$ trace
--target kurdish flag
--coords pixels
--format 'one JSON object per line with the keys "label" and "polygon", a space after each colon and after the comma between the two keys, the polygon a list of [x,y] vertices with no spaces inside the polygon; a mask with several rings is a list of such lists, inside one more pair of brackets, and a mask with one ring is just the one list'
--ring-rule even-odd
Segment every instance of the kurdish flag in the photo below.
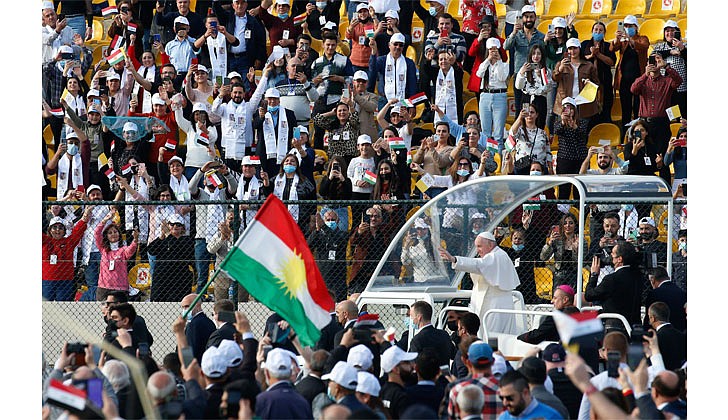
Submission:
{"label": "kurdish flag", "polygon": [[110,54],[107,58],[108,63],[112,66],[120,62],[125,60],[125,57],[121,49],[116,49],[115,51]]}
{"label": "kurdish flag", "polygon": [[293,21],[294,25],[298,26],[305,22],[309,13],[305,12],[303,13],[294,17]]}
{"label": "kurdish flag", "polygon": [[376,184],[377,175],[372,172],[368,170],[366,170],[364,175],[363,178],[364,181],[372,185]]}
{"label": "kurdish flag", "polygon": [[390,138],[388,141],[389,147],[392,149],[406,149],[406,145],[403,138],[399,137],[393,137],[395,138]]}
{"label": "kurdish flag", "polygon": [[[330,296],[304,237],[295,221],[291,216],[286,207],[275,195],[271,194],[220,266],[220,270],[243,286],[260,302],[283,317],[291,325],[298,335],[303,345],[314,346],[321,334],[320,329],[326,326],[331,320],[329,313],[334,307],[334,303]],[[260,244],[267,244],[263,248]]]}
{"label": "kurdish flag", "polygon": [[494,154],[498,152],[498,142],[494,138],[490,137],[487,139],[486,146],[487,150]]}
{"label": "kurdish flag", "polygon": [[541,208],[539,203],[540,199],[537,195],[536,197],[532,197],[527,200],[527,202],[522,205],[523,210],[529,211],[528,210],[534,211],[535,210],[540,210]]}
{"label": "kurdish flag", "polygon": [[113,14],[118,14],[118,9],[114,6],[110,6],[103,9],[102,10],[102,16],[105,17],[109,16]]}
{"label": "kurdish flag", "polygon": [[369,38],[374,38],[374,32],[375,32],[373,27],[365,27],[365,35]]}
{"label": "kurdish flag", "polygon": [[515,150],[516,145],[516,141],[514,137],[510,134],[509,133],[508,137],[505,142],[505,149],[509,152]]}

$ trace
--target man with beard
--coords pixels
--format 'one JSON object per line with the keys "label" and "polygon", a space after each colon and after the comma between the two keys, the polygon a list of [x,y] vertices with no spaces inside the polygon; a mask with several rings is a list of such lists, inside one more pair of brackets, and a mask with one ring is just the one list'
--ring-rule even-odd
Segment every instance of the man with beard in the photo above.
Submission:
{"label": "man with beard", "polygon": [[[580,169],[579,174],[602,175],[619,175],[626,174],[629,162],[625,162],[617,156],[616,151],[609,146],[599,147],[593,146],[589,148],[588,154]],[[602,225],[605,215],[610,212],[618,212],[621,207],[617,204],[592,204],[590,207],[590,237],[594,238],[600,237],[605,234]],[[589,169],[591,160],[596,153],[598,169]],[[618,167],[612,166],[615,161]]]}
{"label": "man with beard", "polygon": [[380,395],[383,405],[388,409],[392,419],[399,419],[402,411],[406,408],[404,404],[406,397],[404,387],[415,384],[417,380],[417,376],[414,370],[413,360],[417,359],[418,353],[403,351],[399,346],[392,346],[383,353],[381,357],[381,367],[387,375],[387,381],[381,388]]}
{"label": "man with beard", "polygon": [[468,385],[476,385],[482,390],[485,396],[485,402],[482,412],[483,418],[493,418],[496,414],[501,412],[503,407],[501,402],[497,397],[499,387],[497,379],[493,376],[492,369],[494,360],[492,348],[486,343],[481,341],[477,341],[472,343],[468,349],[467,358],[463,360],[471,373],[471,376],[461,381],[454,385],[446,397],[447,405],[447,417],[451,419],[460,419],[460,410],[457,401],[458,394]]}
{"label": "man with beard", "polygon": [[[254,93],[249,102],[244,101],[244,88],[242,84],[225,85],[220,88],[220,95],[213,101],[211,112],[221,117],[221,129],[222,135],[220,144],[224,150],[225,163],[227,167],[237,172],[241,172],[241,164],[243,157],[253,155],[251,149],[253,142],[253,130],[252,126],[253,114],[257,109],[266,87],[269,73],[273,67],[273,63],[269,63],[264,70],[261,78]],[[223,97],[230,98],[224,102]]]}
{"label": "man with beard", "polygon": [[[126,293],[122,291],[112,291],[106,296],[106,300],[102,303],[101,310],[103,318],[107,325],[104,337],[105,341],[113,342],[116,336],[117,327],[116,322],[112,322],[110,314],[111,312],[110,308],[114,305],[122,303],[128,303],[128,298]],[[151,348],[153,342],[153,338],[146,325],[144,318],[137,313],[131,324],[130,333],[137,337],[137,342],[147,342]]]}
{"label": "man with beard", "polygon": [[545,404],[541,403],[531,395],[527,380],[519,371],[512,371],[504,374],[500,381],[500,387],[498,395],[503,402],[503,405],[506,410],[499,416],[499,420],[505,420],[519,418],[561,419],[562,417],[557,411]]}
{"label": "man with beard", "polygon": [[[545,48],[544,34],[535,28],[537,19],[535,7],[531,5],[525,5],[521,10],[521,21],[516,21],[513,30],[506,39],[503,48],[511,51],[509,56],[513,58],[513,64],[515,69],[520,69],[527,60],[529,52],[532,46],[539,44]],[[513,78],[514,88],[514,98],[516,104],[521,104],[521,97],[523,93],[520,89],[515,89],[515,78]]]}

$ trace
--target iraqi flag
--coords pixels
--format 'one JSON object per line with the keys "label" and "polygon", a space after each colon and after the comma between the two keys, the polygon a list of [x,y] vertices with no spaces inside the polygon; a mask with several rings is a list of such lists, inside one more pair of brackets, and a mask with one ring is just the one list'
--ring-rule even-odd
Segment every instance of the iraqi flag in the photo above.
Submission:
{"label": "iraqi flag", "polygon": [[127,26],[127,31],[134,33],[138,32],[137,31],[138,26],[135,24],[131,22],[129,22]]}
{"label": "iraqi flag", "polygon": [[112,139],[110,146],[110,152],[113,153],[115,149],[115,139]]}
{"label": "iraqi flag", "polygon": [[177,141],[173,139],[168,139],[165,143],[164,147],[168,150],[170,151],[174,151],[175,150],[177,145]]}
{"label": "iraqi flag", "polygon": [[224,185],[222,181],[217,174],[215,170],[211,171],[209,171],[206,175],[209,182],[216,188],[220,189],[224,188]]}
{"label": "iraqi flag", "polygon": [[125,57],[121,49],[116,49],[115,51],[110,54],[107,58],[108,63],[112,66],[120,62],[125,60]]}
{"label": "iraqi flag", "polygon": [[116,175],[112,168],[110,168],[105,171],[106,176],[111,180],[113,180]]}
{"label": "iraqi flag", "polygon": [[54,109],[50,109],[50,112],[53,116],[63,118],[65,115],[65,110],[64,112],[63,108],[56,108]]}
{"label": "iraqi flag", "polygon": [[131,163],[127,163],[126,165],[122,166],[121,171],[122,175],[127,175],[132,173]]}
{"label": "iraqi flag", "polygon": [[239,283],[259,301],[286,320],[296,332],[304,346],[313,346],[318,340],[321,334],[320,330],[331,322],[330,313],[334,305],[310,250],[302,233],[286,207],[275,195],[271,194],[220,266],[220,270]]}
{"label": "iraqi flag", "polygon": [[548,85],[550,80],[549,81],[548,73],[546,68],[541,68],[540,72],[539,72],[543,86],[547,86]]}
{"label": "iraqi flag", "polygon": [[567,315],[557,310],[552,312],[555,324],[561,340],[565,347],[575,346],[569,350],[577,354],[579,345],[586,345],[593,347],[595,341],[600,339],[603,335],[603,325],[596,311],[587,311]]}
{"label": "iraqi flag", "polygon": [[71,410],[78,411],[83,411],[86,404],[86,391],[82,390],[70,385],[65,385],[60,381],[56,379],[51,379],[47,391],[47,400],[54,405]]}
{"label": "iraqi flag", "polygon": [[111,42],[110,42],[108,50],[113,51],[119,49],[123,46],[125,42],[125,38],[123,36],[115,35]]}
{"label": "iraqi flag", "polygon": [[414,106],[418,104],[419,103],[427,101],[428,99],[424,92],[421,92],[415,95],[414,95],[408,99],[410,103]]}
{"label": "iraqi flag", "polygon": [[490,137],[487,139],[486,146],[487,150],[492,154],[494,154],[498,152],[498,142],[494,138]]}
{"label": "iraqi flag", "polygon": [[377,175],[372,172],[368,170],[366,170],[363,177],[363,180],[368,183],[372,185],[376,184]]}
{"label": "iraqi flag", "polygon": [[118,9],[114,6],[108,6],[110,7],[103,8],[102,11],[102,15],[103,17],[107,17],[112,15],[114,14],[118,14]]}
{"label": "iraqi flag", "polygon": [[201,132],[196,136],[196,141],[197,143],[206,147],[209,147],[210,143],[209,136],[207,133]]}

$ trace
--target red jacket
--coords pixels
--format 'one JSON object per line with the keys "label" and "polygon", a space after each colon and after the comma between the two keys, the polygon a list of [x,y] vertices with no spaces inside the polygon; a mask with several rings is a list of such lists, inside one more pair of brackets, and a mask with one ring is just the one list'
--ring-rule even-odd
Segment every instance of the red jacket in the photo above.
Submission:
{"label": "red jacket", "polygon": [[[73,253],[82,238],[87,226],[86,221],[80,220],[75,224],[70,236],[55,240],[50,235],[42,234],[42,279],[55,281],[60,280],[73,280],[74,274]],[[56,264],[51,264],[51,255],[55,255]]]}
{"label": "red jacket", "polygon": [[[153,112],[149,113],[139,113],[129,112],[127,116],[144,117],[154,117],[159,119],[165,123],[170,130],[168,133],[154,135],[154,142],[149,151],[148,158],[148,164],[157,164],[159,148],[165,146],[165,144],[168,140],[172,140],[178,146],[178,126],[173,112],[168,112],[161,118],[156,116]],[[173,151],[165,150],[163,160],[166,164],[170,158],[176,155],[177,148]]]}
{"label": "red jacket", "polygon": [[[477,36],[469,48],[468,55],[474,57],[475,57],[474,64],[470,72],[470,77],[467,88],[471,91],[477,93],[480,91],[481,78],[476,75],[476,72],[485,57],[479,57],[479,42]],[[507,56],[506,52],[502,47],[505,40],[500,37],[495,37],[500,41],[501,45],[499,49],[503,62],[507,62]]]}

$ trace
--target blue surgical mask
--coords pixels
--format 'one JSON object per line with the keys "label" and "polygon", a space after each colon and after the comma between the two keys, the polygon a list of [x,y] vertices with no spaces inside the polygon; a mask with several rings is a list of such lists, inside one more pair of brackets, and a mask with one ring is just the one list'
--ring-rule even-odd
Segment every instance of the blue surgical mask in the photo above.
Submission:
{"label": "blue surgical mask", "polygon": [[519,252],[523,250],[525,245],[523,244],[512,244],[512,249],[515,251]]}
{"label": "blue surgical mask", "polygon": [[[190,313],[186,316],[186,320],[190,322],[193,316],[190,310]],[[183,317],[184,316],[187,309],[182,309],[181,313]]]}
{"label": "blue surgical mask", "polygon": [[457,170],[457,175],[464,177],[466,177],[471,174],[470,173],[468,170],[464,169],[459,169],[461,170]]}
{"label": "blue surgical mask", "polygon": [[327,3],[326,1],[322,2],[316,2],[316,6],[317,8],[322,9],[326,7]]}
{"label": "blue surgical mask", "polygon": [[472,229],[471,231],[473,235],[477,235],[483,231],[482,229]]}
{"label": "blue surgical mask", "polygon": [[405,329],[407,330],[411,327],[414,329],[416,329],[416,325],[415,325],[410,317],[405,317],[404,320]]}
{"label": "blue surgical mask", "polygon": [[280,14],[278,15],[281,20],[286,20],[289,16],[289,14],[287,13],[283,13],[285,14]]}
{"label": "blue surgical mask", "polygon": [[621,206],[624,211],[632,211],[634,209],[634,205],[630,204],[626,204]]}
{"label": "blue surgical mask", "polygon": [[681,251],[687,251],[687,242],[679,242],[678,245],[678,249]]}
{"label": "blue surgical mask", "polygon": [[292,165],[284,165],[283,168],[284,172],[288,174],[292,173],[296,171],[296,166]]}
{"label": "blue surgical mask", "polygon": [[338,224],[336,221],[326,221],[325,223],[327,227],[328,227],[333,230],[334,230],[337,228]]}
{"label": "blue surgical mask", "polygon": [[336,400],[334,396],[331,392],[331,388],[329,387],[327,387],[327,395],[330,400],[336,402]]}
{"label": "blue surgical mask", "polygon": [[436,16],[437,12],[436,8],[434,7],[429,7],[428,11],[431,16]]}
{"label": "blue surgical mask", "polygon": [[636,29],[633,27],[630,27],[626,28],[627,35],[630,37],[634,37],[636,33]]}
{"label": "blue surgical mask", "polygon": [[592,39],[595,41],[599,42],[603,41],[604,37],[604,34],[602,33],[592,33]]}
{"label": "blue surgical mask", "polygon": [[530,170],[529,175],[534,176],[541,176],[542,174],[542,172],[540,171],[531,171]]}
{"label": "blue surgical mask", "polygon": [[76,144],[70,143],[67,146],[67,153],[72,156],[75,156],[78,152],[78,147]]}
{"label": "blue surgical mask", "polygon": [[271,112],[277,112],[279,110],[279,106],[270,106],[270,104],[267,108],[268,111]]}

